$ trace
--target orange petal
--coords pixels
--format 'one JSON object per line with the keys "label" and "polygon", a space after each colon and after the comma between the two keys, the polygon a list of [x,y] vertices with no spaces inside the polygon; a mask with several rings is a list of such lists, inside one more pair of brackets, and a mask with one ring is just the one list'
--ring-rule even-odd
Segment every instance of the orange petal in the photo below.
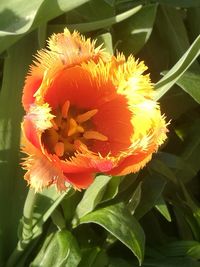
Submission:
{"label": "orange petal", "polygon": [[84,189],[88,188],[91,183],[93,182],[94,176],[92,173],[79,173],[77,174],[65,174],[66,178],[67,181],[78,189]]}
{"label": "orange petal", "polygon": [[27,112],[29,108],[32,103],[34,103],[35,99],[34,95],[36,91],[37,91],[40,86],[42,82],[42,79],[43,73],[38,74],[38,73],[33,72],[28,76],[27,77],[23,91],[22,103],[24,107],[24,108]]}
{"label": "orange petal", "polygon": [[25,118],[22,124],[22,131],[24,135],[24,138],[29,142],[35,147],[39,149],[41,148],[40,142],[40,138],[38,132],[35,127],[33,123],[29,118]]}
{"label": "orange petal", "polygon": [[126,175],[133,172],[133,173],[137,172],[145,166],[150,160],[152,156],[152,151],[148,152],[141,152],[134,155],[131,155],[121,161],[118,166],[112,169],[109,173],[109,174],[114,175]]}

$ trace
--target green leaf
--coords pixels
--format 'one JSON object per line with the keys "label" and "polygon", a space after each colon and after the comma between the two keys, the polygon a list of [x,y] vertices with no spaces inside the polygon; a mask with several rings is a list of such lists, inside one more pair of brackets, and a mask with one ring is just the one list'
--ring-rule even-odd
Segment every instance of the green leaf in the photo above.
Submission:
{"label": "green leaf", "polygon": [[162,39],[164,41],[169,53],[169,58],[170,66],[171,66],[177,62],[177,61],[189,47],[190,45],[186,29],[183,18],[183,16],[180,10],[167,6],[161,6],[158,11],[157,16],[156,24],[158,31],[157,33]]}
{"label": "green leaf", "polygon": [[104,202],[112,199],[118,194],[120,183],[122,179],[122,177],[118,176],[113,176],[107,185],[106,188],[105,192],[102,199],[102,202]]}
{"label": "green leaf", "polygon": [[128,262],[121,258],[116,257],[114,258],[115,257],[111,258],[109,263],[108,267],[138,267],[138,265],[129,264]]}
{"label": "green leaf", "polygon": [[83,197],[79,204],[78,204],[77,208],[75,212],[75,217],[80,218],[92,211],[101,200],[103,196],[106,186],[111,179],[113,177],[109,176],[99,175],[101,176],[97,176],[94,181],[85,192]]}
{"label": "green leaf", "polygon": [[[74,24],[68,24],[67,27],[72,30],[74,30],[75,29],[84,33],[85,32],[93,31],[109,27],[128,18],[139,11],[140,10],[142,6],[140,5],[129,10],[115,16],[104,19],[86,23]],[[59,25],[58,27],[60,27]],[[55,26],[54,27],[55,29]]]}
{"label": "green leaf", "polygon": [[191,46],[181,58],[173,67],[160,81],[156,83],[155,87],[156,91],[155,99],[157,100],[161,98],[176,82],[182,75],[190,66],[194,61],[200,54],[200,36],[198,36]]}
{"label": "green leaf", "polygon": [[178,79],[177,84],[187,93],[198,103],[200,104],[200,74],[194,73],[187,71]]}
{"label": "green leaf", "polygon": [[152,171],[144,178],[142,186],[142,191],[141,200],[135,212],[135,214],[136,218],[140,218],[142,217],[155,206],[157,201],[160,197],[163,191],[166,184],[166,180],[159,174],[155,172]]}
{"label": "green leaf", "polygon": [[104,228],[113,235],[131,250],[138,259],[140,265],[144,256],[144,233],[142,229],[137,221],[130,213],[122,203],[104,207],[103,208],[90,213],[81,218],[80,224],[85,223],[94,223],[98,224]]}
{"label": "green leaf", "polygon": [[66,230],[64,230],[57,232],[49,236],[48,235],[40,251],[34,260],[30,265],[30,267],[77,267],[81,259],[80,253],[80,249],[79,248],[76,240],[70,232]]}
{"label": "green leaf", "polygon": [[67,194],[70,195],[73,191],[69,189],[65,192],[61,193],[58,193],[55,187],[51,187],[46,189],[41,193],[35,193],[34,190],[30,189],[26,199],[24,207],[23,218],[21,219],[18,232],[19,240],[15,249],[8,259],[7,267],[11,267],[16,265],[22,255],[29,247],[31,242],[35,239],[41,234],[43,225],[51,215],[62,200]]}
{"label": "green leaf", "polygon": [[194,119],[196,120],[192,121],[192,125],[189,129],[189,131],[186,136],[183,148],[181,155],[184,161],[191,165],[191,166],[196,173],[200,170],[200,120],[198,119]]}
{"label": "green leaf", "polygon": [[36,0],[28,2],[25,0],[17,1],[13,0],[11,1],[7,1],[3,0],[0,4],[0,14],[1,12],[0,21],[1,28],[0,33],[0,53],[6,49],[15,42],[22,37],[26,33],[34,29],[52,19],[80,5],[89,1],[90,0],[75,0],[71,1],[59,0],[55,1],[41,0]]}
{"label": "green leaf", "polygon": [[187,11],[187,15],[186,22],[188,29],[188,34],[192,41],[200,34],[199,20],[200,14],[200,5],[197,9],[197,7],[189,8]]}
{"label": "green leaf", "polygon": [[103,48],[105,48],[105,49],[108,53],[113,54],[113,50],[112,37],[111,33],[108,32],[97,36],[97,46],[103,44]]}
{"label": "green leaf", "polygon": [[196,259],[200,259],[200,243],[196,241],[188,240],[181,240],[170,243],[169,243],[160,248],[160,250],[165,256],[170,257],[171,257],[190,256]]}
{"label": "green leaf", "polygon": [[169,169],[171,168],[167,168],[169,167],[165,165],[165,163],[157,159],[153,159],[150,163],[149,168],[155,171],[160,174],[164,177],[165,177],[171,181],[176,184],[177,183],[177,179],[174,173]]}
{"label": "green leaf", "polygon": [[134,214],[136,209],[137,208],[139,204],[141,199],[141,195],[142,189],[141,190],[142,184],[142,182],[140,182],[133,193],[130,199],[129,198],[128,206],[127,204],[129,211],[130,209],[131,214]]}
{"label": "green leaf", "polygon": [[36,34],[32,33],[27,36],[18,42],[7,51],[7,56],[5,57],[3,75],[3,82],[0,94],[0,156],[1,160],[0,165],[0,171],[1,175],[0,184],[0,212],[1,216],[0,225],[0,243],[3,242],[0,246],[0,266],[1,264],[1,258],[8,257],[9,253],[15,246],[17,242],[17,225],[23,211],[23,205],[27,192],[26,184],[23,179],[24,172],[21,170],[20,161],[20,154],[19,150],[20,148],[21,120],[23,112],[21,104],[21,99],[22,89],[24,81],[24,77],[28,69],[33,54],[37,48]]}
{"label": "green leaf", "polygon": [[199,7],[200,5],[199,0],[157,0],[157,2],[161,3],[159,4],[164,4],[176,7]]}
{"label": "green leaf", "polygon": [[191,258],[187,257],[181,257],[183,258],[176,257],[178,258],[174,257],[170,258],[166,257],[166,258],[152,260],[148,260],[144,263],[143,267],[200,267],[200,262],[197,261]]}
{"label": "green leaf", "polygon": [[126,53],[127,55],[131,53],[136,54],[145,44],[148,40],[151,34],[153,28],[154,22],[156,15],[157,7],[156,3],[152,5],[148,5],[144,6],[141,10],[132,16],[128,19],[118,24],[114,27],[115,35],[116,35],[117,49]]}
{"label": "green leaf", "polygon": [[172,220],[167,206],[165,201],[161,195],[159,198],[160,199],[157,199],[155,207],[164,217],[167,221],[171,222]]}
{"label": "green leaf", "polygon": [[80,267],[94,267],[92,266],[99,267],[106,267],[108,263],[108,258],[104,250],[103,250],[98,247],[95,247],[91,248],[87,248],[82,250],[82,258],[80,264],[77,266]]}

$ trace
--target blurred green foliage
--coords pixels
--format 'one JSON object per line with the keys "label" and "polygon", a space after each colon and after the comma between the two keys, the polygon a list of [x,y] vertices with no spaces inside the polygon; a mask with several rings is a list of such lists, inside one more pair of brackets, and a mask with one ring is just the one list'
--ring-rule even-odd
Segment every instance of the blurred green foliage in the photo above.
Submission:
{"label": "blurred green foliage", "polygon": [[[34,0],[30,1],[20,0],[1,0],[0,7],[0,168],[0,266],[19,267],[27,266],[38,267],[64,266],[69,267],[134,267],[138,266],[169,267],[200,267],[200,183],[199,179],[200,161],[200,69],[199,63],[200,45],[200,0],[75,0],[71,1],[61,0]],[[61,32],[66,27],[78,30],[90,37],[95,38],[111,53],[122,52],[127,56],[131,53],[137,58],[145,61],[156,89],[155,98],[160,101],[162,111],[171,122],[169,126],[168,141],[139,174],[125,177],[116,177],[98,176],[92,185],[84,192],[69,191],[60,195],[52,188],[41,193],[35,198],[30,190],[23,210],[27,189],[20,166],[20,124],[22,117],[21,99],[23,82],[34,53],[46,45],[46,40],[53,32]],[[35,208],[30,213],[29,204]]]}

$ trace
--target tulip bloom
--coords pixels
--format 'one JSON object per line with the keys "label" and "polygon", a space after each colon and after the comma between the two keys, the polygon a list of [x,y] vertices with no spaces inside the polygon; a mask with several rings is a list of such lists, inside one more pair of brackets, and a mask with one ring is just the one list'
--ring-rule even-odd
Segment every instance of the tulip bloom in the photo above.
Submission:
{"label": "tulip bloom", "polygon": [[102,173],[110,175],[125,175],[139,170],[148,162],[166,138],[166,123],[160,112],[159,105],[153,99],[153,87],[148,74],[143,74],[147,68],[143,62],[138,62],[132,55],[127,59],[120,53],[116,57],[107,53],[99,47],[95,48],[95,42],[86,39],[76,32],[70,33],[66,28],[63,33],[53,35],[48,42],[48,49],[39,51],[26,79],[23,94],[22,102],[26,112],[22,124],[23,137],[22,144],[23,151],[28,155],[23,164],[24,169],[27,170],[25,177],[31,187],[38,191],[53,184],[57,186],[58,190],[64,190],[70,185],[77,189],[87,188],[92,182],[96,173]]}

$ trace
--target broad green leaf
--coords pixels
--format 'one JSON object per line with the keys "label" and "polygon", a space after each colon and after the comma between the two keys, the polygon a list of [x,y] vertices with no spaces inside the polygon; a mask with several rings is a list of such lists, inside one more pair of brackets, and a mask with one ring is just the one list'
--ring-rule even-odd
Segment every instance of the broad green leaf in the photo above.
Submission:
{"label": "broad green leaf", "polygon": [[155,1],[161,3],[159,4],[164,4],[176,7],[199,7],[200,5],[199,0],[159,0]]}
{"label": "broad green leaf", "polygon": [[171,169],[167,167],[164,162],[161,161],[157,159],[153,159],[150,163],[149,168],[155,171],[160,174],[164,177],[165,177],[171,181],[176,184],[177,183],[177,179],[173,172],[173,171],[169,170]]}
{"label": "broad green leaf", "polygon": [[77,267],[81,259],[80,250],[79,248],[76,240],[71,233],[67,230],[63,230],[58,232],[47,237],[40,251],[34,260],[30,265],[30,267]]}
{"label": "broad green leaf", "polygon": [[170,153],[164,152],[159,152],[158,154],[157,152],[156,158],[157,158],[165,164],[169,168],[176,170],[182,170],[187,173],[188,173],[189,176],[193,176],[196,175],[196,172],[192,167],[187,161],[187,159],[185,160],[181,157]]}
{"label": "broad green leaf", "polygon": [[140,265],[144,256],[144,233],[142,229],[137,221],[130,213],[122,203],[102,208],[88,214],[81,218],[80,224],[85,223],[94,223],[98,224],[104,228],[113,235],[131,250],[138,259]]}
{"label": "broad green leaf", "polygon": [[54,186],[47,189],[44,189],[42,193],[35,193],[34,190],[30,189],[27,196],[24,207],[23,218],[21,219],[18,232],[19,240],[15,249],[9,258],[8,262],[7,267],[11,267],[16,265],[23,253],[28,249],[31,242],[39,236],[42,232],[42,227],[43,225],[51,215],[62,200],[66,195],[70,195],[73,191],[69,189],[65,192],[59,194]]}
{"label": "broad green leaf", "polygon": [[169,212],[168,208],[165,201],[161,195],[159,198],[160,199],[157,199],[155,207],[164,217],[167,221],[171,222],[172,221],[171,216]]}
{"label": "broad green leaf", "polygon": [[157,100],[161,98],[176,82],[182,75],[190,66],[199,55],[200,53],[200,36],[198,36],[191,46],[181,58],[173,67],[160,81],[156,83],[155,87],[156,91],[155,98]]}
{"label": "broad green leaf", "polygon": [[140,202],[141,198],[142,189],[141,188],[142,186],[142,182],[140,182],[134,191],[127,205],[129,210],[130,210],[131,214],[134,214],[136,209],[138,206]]}
{"label": "broad green leaf", "polygon": [[[160,164],[154,165],[154,159],[153,162],[153,167],[156,171],[155,166],[160,174],[160,172],[162,172],[164,176],[170,179],[174,177],[173,182],[177,183],[177,178],[175,177],[181,177],[181,181],[186,182],[194,178],[197,173],[196,167],[192,167],[194,162],[190,163],[186,157],[185,161],[183,157],[164,152],[160,152],[162,153],[157,153],[156,157],[156,161],[158,159],[162,166],[159,167]],[[198,146],[197,148],[197,154],[198,152]],[[151,162],[150,165],[151,167]]]}
{"label": "broad green leaf", "polygon": [[26,184],[23,179],[24,172],[21,169],[19,148],[20,144],[21,120],[23,112],[21,104],[21,95],[25,76],[33,54],[37,48],[36,34],[32,33],[18,42],[7,51],[7,55],[5,58],[3,74],[3,82],[0,94],[0,156],[1,160],[0,167],[0,212],[1,216],[0,225],[0,242],[4,243],[0,247],[0,259],[8,256],[10,252],[15,246],[17,242],[17,227],[19,219],[22,215],[23,205],[27,192]]}
{"label": "broad green leaf", "polygon": [[115,33],[116,37],[116,48],[124,53],[128,55],[131,53],[136,54],[145,44],[148,40],[151,34],[153,28],[154,22],[156,16],[157,6],[156,4],[152,5],[148,5],[144,6],[141,10],[132,16],[128,19],[116,25],[114,28]]}
{"label": "broad green leaf", "polygon": [[82,258],[80,264],[79,263],[78,267],[91,267],[95,266],[95,267],[99,266],[100,267],[104,266],[106,267],[108,263],[108,259],[106,254],[104,250],[103,250],[98,247],[95,247],[91,248],[87,248],[82,250]]}
{"label": "broad green leaf", "polygon": [[160,251],[166,256],[171,257],[190,256],[197,259],[200,259],[200,244],[198,241],[186,240],[178,240],[180,241],[175,241],[171,243],[169,243],[160,248]]}
{"label": "broad green leaf", "polygon": [[121,180],[122,180],[122,177],[118,176],[113,176],[112,178],[107,185],[106,188],[105,192],[103,196],[102,201],[103,202],[113,199],[118,193]]}
{"label": "broad green leaf", "polygon": [[200,6],[198,7],[189,8],[187,11],[187,15],[186,22],[188,29],[188,34],[192,41],[200,34],[199,20],[200,14]]}
{"label": "broad green leaf", "polygon": [[189,130],[185,139],[185,140],[182,151],[181,156],[185,162],[186,161],[189,165],[190,164],[193,169],[196,173],[199,171],[200,167],[200,121],[199,119],[195,119],[197,120],[192,121],[192,126],[189,127]]}
{"label": "broad green leaf", "polygon": [[[89,0],[91,1],[87,1],[85,4],[81,5],[75,9],[67,13],[67,21],[73,24],[76,23],[89,22],[105,19],[114,16],[116,12],[115,13],[115,8],[104,1],[100,0]],[[98,13],[97,11],[98,9]]]}
{"label": "broad green leaf", "polygon": [[8,1],[4,0],[0,2],[0,14],[1,12],[0,21],[1,28],[0,31],[0,53],[6,49],[15,42],[22,37],[26,33],[30,31],[52,19],[72,9],[89,1],[90,0],[75,0],[71,1],[59,0],[55,1],[41,0],[36,0],[27,2],[26,0],[17,0],[19,1],[12,0]]}
{"label": "broad green leaf", "polygon": [[141,200],[135,212],[135,214],[136,218],[140,218],[142,217],[155,206],[157,201],[160,197],[163,191],[166,184],[166,180],[159,174],[153,171],[152,171],[148,173],[148,175],[144,177],[142,185],[142,189]]}
{"label": "broad green leaf", "polygon": [[102,34],[98,36],[97,37],[97,47],[99,43],[99,45],[103,44],[103,48],[105,48],[105,50],[111,54],[113,54],[113,50],[112,37],[111,33],[107,32],[107,33]]}
{"label": "broad green leaf", "polygon": [[31,189],[30,188],[24,207],[24,212],[22,222],[22,243],[24,238],[25,239],[33,238],[39,234],[43,225],[51,215],[63,199],[73,194],[73,190],[69,189],[62,193],[58,192],[56,188],[52,186],[52,187],[42,190],[44,191],[40,193],[36,193]]}
{"label": "broad green leaf", "polygon": [[182,183],[181,182],[181,187],[185,198],[187,202],[187,205],[190,207],[194,217],[196,220],[199,226],[200,226],[200,205],[196,203],[194,199],[191,197],[186,188],[184,184]]}
{"label": "broad green leaf", "polygon": [[131,262],[131,264],[124,260],[124,259],[116,257],[114,258],[115,257],[111,258],[109,263],[108,267],[138,267],[138,265],[134,265],[136,264],[133,265]]}
{"label": "broad green leaf", "polygon": [[[140,5],[129,10],[115,16],[104,19],[91,22],[82,23],[78,24],[68,24],[66,25],[68,29],[73,30],[77,30],[83,33],[86,32],[93,31],[109,27],[128,18],[139,11],[140,10],[142,6]],[[63,29],[63,25],[55,25],[51,26],[51,24],[48,28],[50,33],[54,32],[58,32],[62,30]]]}
{"label": "broad green leaf", "polygon": [[177,84],[197,102],[200,104],[200,74],[196,73],[194,73],[187,71],[178,79]]}
{"label": "broad green leaf", "polygon": [[170,257],[172,258],[167,257],[166,258],[151,260],[147,260],[142,267],[200,267],[200,262],[197,261],[191,258],[187,257],[181,257],[183,258],[175,257]]}
{"label": "broad green leaf", "polygon": [[167,6],[161,6],[158,11],[157,15],[156,26],[158,30],[158,34],[160,35],[163,41],[164,41],[169,53],[169,58],[170,66],[171,66],[177,62],[177,61],[184,53],[189,47],[190,45],[188,37],[183,18],[182,14],[179,9],[177,9]]}
{"label": "broad green leaf", "polygon": [[173,206],[173,212],[175,216],[175,219],[178,231],[178,235],[180,239],[185,240],[192,240],[195,235],[195,239],[196,238],[198,237],[198,233],[194,231],[191,230],[193,230],[188,223],[184,209],[181,207],[180,209],[179,205],[176,205],[176,202]]}
{"label": "broad green leaf", "polygon": [[79,204],[78,204],[77,208],[75,212],[75,218],[80,218],[92,211],[101,200],[103,196],[107,184],[108,184],[112,177],[111,176],[107,176],[101,175],[99,176],[97,176],[94,181],[85,192],[83,197]]}

